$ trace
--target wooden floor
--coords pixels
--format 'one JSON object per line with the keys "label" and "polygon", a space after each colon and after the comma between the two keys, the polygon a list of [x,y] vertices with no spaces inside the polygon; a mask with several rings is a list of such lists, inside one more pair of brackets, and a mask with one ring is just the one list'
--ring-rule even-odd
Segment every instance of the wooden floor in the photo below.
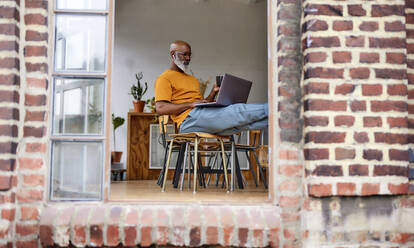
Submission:
{"label": "wooden floor", "polygon": [[209,202],[213,203],[234,202],[252,203],[263,202],[268,199],[268,190],[264,188],[263,184],[261,182],[257,188],[253,181],[247,181],[248,185],[242,190],[236,189],[232,192],[227,193],[225,189],[226,188],[216,187],[213,180],[207,188],[199,187],[197,189],[197,193],[193,195],[193,190],[188,188],[188,185],[186,181],[182,192],[179,188],[173,188],[171,181],[167,181],[167,186],[165,192],[161,192],[161,188],[157,185],[155,180],[140,180],[136,181],[115,181],[111,183],[111,188],[110,201],[139,201],[144,202],[148,201],[152,202],[157,201],[180,202]]}

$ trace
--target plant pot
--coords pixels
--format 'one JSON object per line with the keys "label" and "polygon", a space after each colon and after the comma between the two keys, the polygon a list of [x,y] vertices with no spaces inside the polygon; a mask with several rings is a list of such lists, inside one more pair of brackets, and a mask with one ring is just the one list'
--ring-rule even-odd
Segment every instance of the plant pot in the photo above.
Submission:
{"label": "plant pot", "polygon": [[139,100],[141,101],[133,101],[134,107],[134,111],[137,112],[143,112],[145,105],[145,101]]}
{"label": "plant pot", "polygon": [[117,151],[113,151],[115,152],[111,152],[111,163],[120,163],[122,157],[122,153],[124,152]]}

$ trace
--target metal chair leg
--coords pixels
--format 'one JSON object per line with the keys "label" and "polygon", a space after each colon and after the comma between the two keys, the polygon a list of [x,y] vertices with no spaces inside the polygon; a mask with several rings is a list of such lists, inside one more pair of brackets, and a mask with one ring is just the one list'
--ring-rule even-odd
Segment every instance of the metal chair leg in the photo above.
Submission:
{"label": "metal chair leg", "polygon": [[181,176],[180,182],[181,180],[180,187],[180,191],[184,190],[183,189],[183,185],[185,174],[185,169],[188,161],[187,157],[188,147],[189,146],[188,143],[185,143],[185,150],[183,164],[184,162],[182,171]]}
{"label": "metal chair leg", "polygon": [[194,152],[194,166],[193,187],[193,192],[195,195],[197,188],[197,176],[198,158],[198,137],[195,137]]}
{"label": "metal chair leg", "polygon": [[219,138],[220,144],[221,144],[222,156],[224,168],[224,174],[226,182],[226,190],[229,191],[228,181],[227,172],[227,168],[225,158],[226,155],[225,154],[224,146],[223,142],[221,138]]}
{"label": "metal chair leg", "polygon": [[162,188],[162,192],[166,191],[165,190],[166,181],[168,173],[172,151],[174,139],[172,139],[170,143],[169,151],[168,156],[166,168],[164,175]]}

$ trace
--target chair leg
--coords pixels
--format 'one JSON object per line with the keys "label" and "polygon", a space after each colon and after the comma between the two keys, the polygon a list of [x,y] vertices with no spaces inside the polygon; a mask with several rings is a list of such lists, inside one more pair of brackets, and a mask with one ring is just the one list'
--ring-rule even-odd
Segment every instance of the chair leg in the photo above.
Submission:
{"label": "chair leg", "polygon": [[174,139],[172,139],[170,143],[169,151],[168,156],[166,168],[164,175],[162,187],[162,192],[166,191],[165,190],[166,181],[168,173],[172,151]]}
{"label": "chair leg", "polygon": [[253,151],[253,154],[255,158],[257,164],[259,168],[259,170],[260,176],[263,182],[266,189],[268,188],[266,179],[265,179],[262,168],[259,162],[257,155],[255,151]]}
{"label": "chair leg", "polygon": [[245,152],[249,166],[251,172],[255,183],[256,187],[258,187],[258,184],[256,176],[253,168],[252,167],[250,159],[248,153],[248,151],[245,151]]}
{"label": "chair leg", "polygon": [[229,191],[228,179],[227,174],[227,168],[225,158],[226,157],[225,153],[224,146],[223,142],[221,138],[219,138],[220,143],[222,152],[222,156],[224,168],[224,173],[226,184],[226,190]]}
{"label": "chair leg", "polygon": [[198,137],[195,137],[194,148],[194,171],[193,182],[193,192],[195,195],[197,188],[197,176],[198,158]]}
{"label": "chair leg", "polygon": [[187,157],[188,153],[187,155],[188,149],[188,143],[183,144],[185,145],[185,150],[183,163],[183,167],[181,175],[180,191],[184,190],[183,189],[183,185],[185,174],[185,170],[187,163],[187,159],[188,161]]}

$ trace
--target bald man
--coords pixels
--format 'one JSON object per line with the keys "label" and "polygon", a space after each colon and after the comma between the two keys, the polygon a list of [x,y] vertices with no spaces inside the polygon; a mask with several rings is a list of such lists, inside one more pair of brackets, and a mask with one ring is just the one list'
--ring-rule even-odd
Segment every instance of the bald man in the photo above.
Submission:
{"label": "bald man", "polygon": [[169,68],[158,77],[155,83],[155,90],[156,112],[160,115],[170,115],[173,121],[178,125],[180,133],[191,132],[206,132],[221,135],[230,135],[244,130],[253,129],[262,129],[267,127],[268,123],[268,104],[236,104],[224,107],[215,107],[211,108],[195,107],[196,104],[214,101],[213,100],[219,89],[219,87],[215,84],[207,98],[203,99],[201,94],[198,79],[188,73],[191,56],[191,46],[185,41],[178,40],[170,43],[170,53],[171,63]]}

